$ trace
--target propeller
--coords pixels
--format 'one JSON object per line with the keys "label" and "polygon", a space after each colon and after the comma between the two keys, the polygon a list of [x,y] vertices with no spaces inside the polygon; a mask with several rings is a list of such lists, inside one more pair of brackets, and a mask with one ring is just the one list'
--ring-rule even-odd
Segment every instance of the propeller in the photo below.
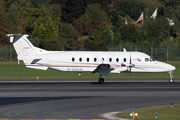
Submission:
{"label": "propeller", "polygon": [[131,55],[130,53],[130,62],[129,66],[130,70],[130,78],[131,76],[131,68],[135,66],[136,65],[132,64]]}
{"label": "propeller", "polygon": [[130,56],[130,66],[129,64],[130,70],[130,78],[131,76],[131,53]]}
{"label": "propeller", "polygon": [[132,64],[131,55],[130,53],[130,59],[129,63],[130,61],[129,65],[127,64],[121,63],[121,66],[126,67],[127,67],[127,71],[128,69],[129,68],[130,68],[129,73],[130,71],[130,78],[131,76],[131,68],[135,66],[136,65]]}

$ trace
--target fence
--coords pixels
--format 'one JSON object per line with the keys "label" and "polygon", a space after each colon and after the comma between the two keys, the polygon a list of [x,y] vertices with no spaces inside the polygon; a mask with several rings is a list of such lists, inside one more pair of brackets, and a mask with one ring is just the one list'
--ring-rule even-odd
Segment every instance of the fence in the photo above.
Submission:
{"label": "fence", "polygon": [[9,45],[3,46],[1,44],[0,49],[0,61],[17,61],[17,55],[13,46],[11,45]]}
{"label": "fence", "polygon": [[121,46],[120,44],[119,48],[116,47],[115,49],[114,47],[109,49],[112,51],[122,51],[123,47],[124,49],[125,47],[126,51],[139,51],[147,54],[154,58],[155,60],[162,61],[180,61],[180,46],[174,46],[176,45],[172,46],[158,47],[151,46],[147,47],[140,47],[136,45],[134,46]]}
{"label": "fence", "polygon": [[[158,47],[154,47],[152,46],[144,48],[145,47],[132,46],[134,47],[130,46],[132,47],[124,46],[119,46],[119,48],[112,48],[109,50],[114,51],[119,51],[123,49],[121,48],[126,48],[127,51],[138,51],[143,52],[149,55],[155,59],[155,60],[162,61],[180,61],[180,46],[174,46]],[[6,46],[0,46],[0,61],[17,61],[17,55],[13,46],[12,45]]]}

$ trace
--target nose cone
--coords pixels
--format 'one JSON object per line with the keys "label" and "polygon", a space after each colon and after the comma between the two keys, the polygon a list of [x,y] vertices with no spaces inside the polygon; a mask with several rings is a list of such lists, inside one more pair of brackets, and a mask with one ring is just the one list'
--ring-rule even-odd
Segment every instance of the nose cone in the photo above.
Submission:
{"label": "nose cone", "polygon": [[167,68],[171,71],[175,70],[176,68],[173,66],[169,64],[169,68]]}
{"label": "nose cone", "polygon": [[156,64],[158,64],[159,68],[163,70],[161,71],[165,71],[163,72],[168,71],[172,71],[176,69],[174,66],[167,63],[156,61]]}
{"label": "nose cone", "polygon": [[168,71],[172,71],[176,69],[174,66],[166,63],[164,63],[164,67],[168,69]]}

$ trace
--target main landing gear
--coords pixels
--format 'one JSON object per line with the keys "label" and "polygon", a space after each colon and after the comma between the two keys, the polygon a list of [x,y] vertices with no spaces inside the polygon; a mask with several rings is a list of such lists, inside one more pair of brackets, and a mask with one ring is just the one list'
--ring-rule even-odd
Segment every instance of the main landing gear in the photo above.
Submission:
{"label": "main landing gear", "polygon": [[99,84],[103,84],[104,82],[104,77],[103,79],[101,73],[99,79]]}
{"label": "main landing gear", "polygon": [[104,82],[104,78],[99,78],[99,84],[103,84]]}
{"label": "main landing gear", "polygon": [[169,82],[172,83],[174,82],[173,76],[171,75],[173,75],[171,70],[170,72],[169,70],[170,77]]}

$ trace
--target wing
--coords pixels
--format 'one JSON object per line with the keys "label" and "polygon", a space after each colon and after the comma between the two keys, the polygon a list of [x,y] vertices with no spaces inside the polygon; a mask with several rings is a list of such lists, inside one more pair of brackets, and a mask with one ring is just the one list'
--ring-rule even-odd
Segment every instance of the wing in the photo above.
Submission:
{"label": "wing", "polygon": [[118,73],[122,72],[127,71],[127,67],[125,66],[119,65],[109,64],[105,64],[103,63],[97,66],[97,68],[92,72],[94,73],[98,72],[102,75],[106,75],[110,72],[111,73]]}
{"label": "wing", "polygon": [[102,75],[106,75],[111,71],[115,69],[109,65],[111,64],[103,64],[103,63],[97,66],[97,68],[92,72],[94,73],[98,72],[104,74]]}

